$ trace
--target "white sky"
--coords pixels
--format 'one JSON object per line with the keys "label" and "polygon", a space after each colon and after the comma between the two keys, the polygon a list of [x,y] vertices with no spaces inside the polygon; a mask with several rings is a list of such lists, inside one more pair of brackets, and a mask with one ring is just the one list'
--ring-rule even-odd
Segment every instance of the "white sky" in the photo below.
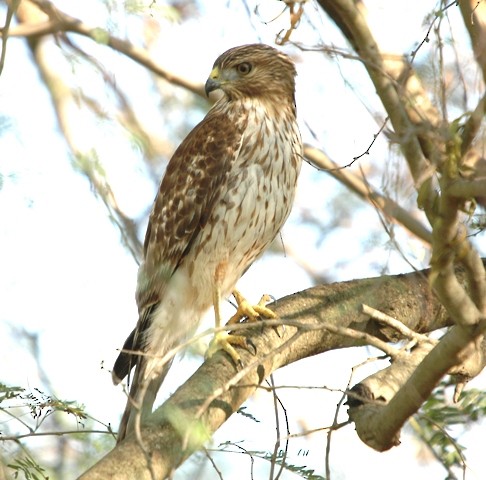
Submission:
{"label": "white sky", "polygon": [[[120,244],[118,232],[109,221],[102,203],[93,197],[87,181],[72,169],[65,143],[60,136],[49,99],[22,40],[9,39],[6,67],[0,81],[1,114],[9,119],[10,127],[0,130],[2,186],[0,196],[0,380],[30,388],[40,386],[35,364],[13,332],[20,328],[39,333],[41,360],[60,398],[81,402],[92,416],[117,426],[125,401],[122,389],[113,387],[109,372],[100,368],[102,361],[110,369],[120,347],[136,321],[134,294],[137,265]],[[368,81],[356,63],[340,60],[338,68],[319,53],[298,54],[298,107],[305,139],[323,147],[335,161],[343,164],[366,149],[379,125],[368,112],[379,108]],[[286,16],[266,25],[255,20],[252,26],[246,21],[242,2],[206,1],[204,16],[175,26],[165,22],[154,58],[167,69],[203,83],[215,58],[225,49],[241,43],[263,41],[272,45],[276,32],[286,27]],[[336,181],[304,165],[294,214],[284,232],[284,242],[307,253],[307,260],[324,273],[340,259],[343,268],[329,273],[333,279],[342,280],[376,275],[387,260],[382,241],[370,246],[367,256],[362,254],[369,221],[377,221],[371,208],[357,211],[352,231],[329,232],[323,245],[316,247],[317,231],[297,224],[298,212],[324,205],[317,213],[326,215],[328,193],[336,190]],[[415,479],[444,478],[445,473],[438,464],[417,461],[417,443],[404,433],[402,446],[380,455],[360,443],[351,426],[333,437],[332,467],[336,478]],[[79,134],[98,148],[103,165],[123,209],[130,215],[140,215],[150,205],[154,194],[153,187],[144,176],[137,155],[117,129],[100,123],[94,130],[79,112]],[[425,31],[421,21],[436,3],[431,1],[392,2],[368,1],[370,25],[387,48],[396,52],[409,52]],[[275,374],[276,384],[345,386],[351,367],[366,357],[366,352],[345,350],[302,361]],[[268,289],[276,298],[311,286],[308,276],[290,259],[272,255],[256,263],[240,282],[240,288],[252,300]],[[261,393],[249,402],[248,410],[259,419],[271,419],[258,424],[236,415],[217,434],[214,442],[246,439],[245,448],[263,450],[273,449],[274,433],[271,395]],[[300,390],[281,392],[294,432],[304,421],[308,429],[330,425],[338,397],[335,393]],[[132,62],[115,57],[107,49],[76,38],[79,43],[97,51],[122,87],[133,92],[143,92],[146,79]],[[316,469],[316,473],[324,475],[325,434],[291,441],[290,450],[294,462]],[[56,6],[91,25],[106,25],[105,12],[96,2],[57,1]],[[486,468],[479,428],[461,440],[468,448],[466,453],[471,470],[467,479],[477,479]],[[163,387],[165,396],[193,372],[200,360],[187,356],[175,364]],[[216,456],[229,479],[243,470],[249,479],[248,457],[224,454]],[[343,45],[334,30],[315,6],[307,5],[314,25],[322,25],[322,42]],[[106,90],[90,71],[79,70],[73,73],[73,81],[98,94]],[[144,114],[154,132],[160,128],[157,109],[149,96],[139,95]],[[281,7],[280,2],[265,0],[260,7],[261,18],[270,20]],[[304,22],[293,39],[310,44],[315,41],[316,32]],[[121,6],[112,23],[123,21],[130,36],[137,34],[137,22],[125,20]],[[409,267],[394,254],[388,264],[392,273],[409,271]],[[377,142],[370,163],[388,155],[384,142]],[[427,255],[417,243],[416,265]],[[351,80],[357,95],[346,87],[344,78]],[[202,479],[217,478],[209,467]],[[311,137],[304,121],[317,133],[317,141]],[[473,383],[484,388],[484,374]],[[263,462],[258,479],[268,466]],[[188,478],[186,469],[177,478]],[[306,456],[298,453],[300,449],[311,452]],[[285,474],[284,479],[297,478],[291,474]],[[58,63],[67,67],[61,56]]]}

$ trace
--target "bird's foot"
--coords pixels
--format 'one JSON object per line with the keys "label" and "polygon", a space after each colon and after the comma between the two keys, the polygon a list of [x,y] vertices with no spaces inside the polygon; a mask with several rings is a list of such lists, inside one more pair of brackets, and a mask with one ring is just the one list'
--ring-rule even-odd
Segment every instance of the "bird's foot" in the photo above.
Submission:
{"label": "bird's foot", "polygon": [[215,334],[209,345],[205,355],[206,359],[212,357],[218,350],[223,350],[229,354],[235,365],[240,366],[242,364],[240,356],[234,347],[235,346],[239,346],[243,348],[248,349],[249,342],[245,336],[229,334],[226,330]]}
{"label": "bird's foot", "polygon": [[276,318],[276,314],[270,309],[265,306],[272,299],[268,294],[264,294],[256,305],[251,305],[236,289],[233,294],[238,306],[235,314],[229,319],[228,324],[238,323],[243,318],[247,317],[250,322],[256,322],[260,318],[265,318],[272,319]]}
{"label": "bird's foot", "polygon": [[[246,318],[251,322],[256,322],[260,318],[276,318],[276,314],[265,305],[272,299],[269,295],[265,294],[256,305],[251,305],[237,290],[232,293],[238,305],[237,312],[228,320],[227,325],[237,324],[241,319]],[[224,350],[230,355],[235,365],[241,365],[241,357],[233,346],[238,346],[248,350],[250,345],[255,349],[251,341],[246,336],[231,334],[225,331],[216,333],[210,343],[206,354],[206,358],[210,358],[217,350]]]}

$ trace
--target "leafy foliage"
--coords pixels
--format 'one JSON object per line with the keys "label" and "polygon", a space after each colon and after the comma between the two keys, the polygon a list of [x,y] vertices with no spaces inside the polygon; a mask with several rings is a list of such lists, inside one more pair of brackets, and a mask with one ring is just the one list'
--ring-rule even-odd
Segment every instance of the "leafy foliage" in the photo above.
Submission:
{"label": "leafy foliage", "polygon": [[[35,451],[29,449],[25,441],[38,435],[51,436],[59,440],[59,444],[64,448],[67,442],[60,437],[68,433],[73,434],[68,442],[80,442],[74,437],[74,433],[84,433],[83,441],[89,441],[89,445],[96,449],[96,440],[88,435],[93,432],[90,427],[93,420],[87,414],[82,406],[73,401],[65,401],[45,393],[38,388],[28,391],[24,388],[19,386],[10,386],[0,383],[0,441],[4,451],[8,451],[7,456],[9,460],[7,466],[12,470],[13,478],[24,478],[28,480],[40,480],[52,478],[63,478],[63,471],[50,473],[47,465],[40,466],[36,459]],[[65,423],[66,414],[75,419],[76,428],[73,432]],[[83,447],[83,459],[90,456],[85,454],[91,450],[88,446]],[[110,433],[110,427],[105,425],[106,433]],[[103,450],[109,448],[104,444]],[[56,449],[56,444],[52,447]]]}
{"label": "leafy foliage", "polygon": [[414,430],[425,443],[432,453],[448,472],[448,478],[456,478],[453,472],[453,468],[465,469],[465,461],[464,453],[465,447],[458,442],[459,433],[456,428],[462,426],[461,430],[467,429],[473,422],[478,422],[486,417],[486,392],[475,389],[466,390],[462,393],[461,398],[457,404],[451,402],[449,393],[452,387],[451,383],[444,380],[423,405],[420,412],[411,423]]}
{"label": "leafy foliage", "polygon": [[[51,395],[46,394],[37,388],[30,392],[21,387],[9,387],[0,383],[0,411],[4,411],[15,409],[27,409],[30,413],[31,417],[35,420],[35,425],[28,426],[26,422],[22,422],[33,434],[49,416],[58,411],[66,413],[75,417],[78,426],[84,426],[83,422],[87,417],[83,407],[72,401],[61,400]],[[2,405],[3,402],[14,400],[15,398],[16,402],[10,404]]]}
{"label": "leafy foliage", "polygon": [[38,464],[29,456],[24,456],[26,457],[16,459],[14,462],[6,465],[14,471],[13,477],[18,479],[21,472],[27,480],[47,480],[50,478],[45,475],[45,470]]}
{"label": "leafy foliage", "polygon": [[[276,457],[272,453],[266,452],[262,455],[254,455],[269,461],[273,461],[279,465],[283,466],[286,469],[301,476],[303,479],[310,480],[326,480],[323,476],[315,474],[315,470],[308,468],[305,466],[299,466],[290,464],[287,462],[285,452],[280,449]],[[260,454],[263,452],[255,452]]]}
{"label": "leafy foliage", "polygon": [[[301,465],[293,465],[287,461],[287,454],[284,450],[280,449],[275,456],[273,452],[254,450],[247,450],[237,443],[228,441],[220,444],[218,447],[220,451],[243,454],[250,456],[252,460],[252,469],[253,467],[253,460],[257,458],[275,463],[288,471],[296,474],[306,480],[326,480],[323,476],[316,474],[315,470]],[[253,473],[251,477],[253,479]]]}

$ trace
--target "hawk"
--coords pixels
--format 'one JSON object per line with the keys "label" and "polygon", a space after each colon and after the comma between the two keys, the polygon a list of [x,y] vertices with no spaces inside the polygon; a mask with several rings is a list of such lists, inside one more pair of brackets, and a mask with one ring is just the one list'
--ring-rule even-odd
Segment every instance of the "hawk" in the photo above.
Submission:
{"label": "hawk", "polygon": [[[302,142],[296,119],[295,92],[295,66],[288,56],[269,46],[261,44],[250,44],[230,49],[217,58],[205,86],[206,93],[221,89],[222,95],[205,117],[189,134],[177,149],[169,162],[151,211],[144,243],[143,260],[139,268],[136,293],[139,318],[136,326],[127,339],[115,363],[112,374],[114,383],[118,384],[136,367],[118,434],[119,442],[150,414],[158,391],[171,363],[163,358],[167,352],[187,339],[195,330],[202,316],[213,305],[215,310],[216,324],[220,325],[219,302],[232,293],[238,280],[277,235],[290,213],[302,160]],[[236,362],[239,357],[231,343],[239,344],[239,337],[219,333],[209,349],[225,348]],[[273,313],[260,304],[253,308],[236,293],[239,310],[237,319],[245,315],[253,318],[260,313],[269,316]]]}

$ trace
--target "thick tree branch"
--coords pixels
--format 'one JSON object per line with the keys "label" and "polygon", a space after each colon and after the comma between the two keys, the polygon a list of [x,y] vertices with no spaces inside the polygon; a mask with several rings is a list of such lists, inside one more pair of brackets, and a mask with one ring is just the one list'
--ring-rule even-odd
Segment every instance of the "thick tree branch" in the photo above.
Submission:
{"label": "thick tree branch", "polygon": [[[334,349],[362,345],[364,339],[332,333],[344,327],[374,335],[385,341],[397,340],[400,336],[397,331],[362,314],[363,303],[401,321],[416,332],[423,333],[450,325],[448,315],[429,288],[427,278],[428,270],[404,275],[381,277],[320,286],[278,300],[271,307],[286,325],[285,329],[252,327],[251,339],[256,348],[256,356],[241,350],[245,369],[238,373],[226,354],[218,354],[206,361],[190,379],[174,393],[170,399],[151,416],[150,423],[142,428],[143,444],[158,478],[164,478],[204,443],[254,392],[257,386],[275,370],[303,358]],[[479,329],[456,329],[447,338],[445,348],[438,345],[420,373],[412,375],[405,392],[392,406],[400,424],[405,411],[408,416],[417,409],[452,363],[477,334]],[[150,478],[145,456],[134,436],[128,438],[82,476],[82,480]],[[398,432],[385,430],[386,441],[396,437]],[[463,271],[458,271],[458,278],[465,282]]]}

